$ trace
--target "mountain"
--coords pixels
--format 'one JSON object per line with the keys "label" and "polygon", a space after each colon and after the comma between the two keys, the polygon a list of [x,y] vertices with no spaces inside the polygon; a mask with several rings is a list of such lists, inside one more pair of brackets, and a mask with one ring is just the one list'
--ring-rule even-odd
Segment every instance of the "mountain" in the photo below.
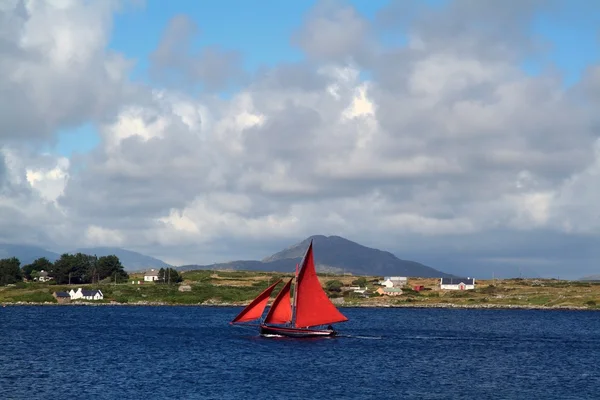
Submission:
{"label": "mountain", "polygon": [[331,236],[315,235],[260,261],[253,261],[243,260],[203,266],[195,265],[188,265],[179,267],[180,270],[202,269],[229,269],[263,271],[293,272],[296,264],[300,262],[311,240],[313,240],[315,261],[318,270],[322,272],[342,273],[349,272],[358,275],[375,275],[380,276],[391,275],[427,277],[453,277],[453,275],[442,272],[417,262],[400,259],[388,252],[367,247],[338,236]]}
{"label": "mountain", "polygon": [[582,281],[600,281],[600,275],[592,275],[584,277],[583,277],[578,280]]}
{"label": "mountain", "polygon": [[16,257],[20,260],[22,266],[31,263],[38,258],[45,257],[53,262],[59,258],[59,254],[47,250],[37,246],[13,244],[0,244],[0,259]]}
{"label": "mountain", "polygon": [[[119,248],[101,247],[96,247],[92,248],[82,248],[67,252],[70,253],[76,253],[80,252],[85,254],[101,256],[111,255],[115,255],[119,258],[125,269],[130,271],[151,268],[171,267],[170,265],[159,259],[135,252]],[[53,252],[37,246],[14,244],[0,244],[0,259],[13,257],[17,257],[20,261],[22,266],[28,264],[41,257],[46,257],[52,262],[57,260],[63,252],[59,253]]]}
{"label": "mountain", "polygon": [[71,252],[72,253],[80,252],[86,254],[99,256],[98,257],[110,255],[116,255],[119,259],[126,270],[131,271],[141,270],[149,268],[164,268],[172,266],[159,259],[136,252],[120,248],[106,247],[95,247],[91,248],[80,248]]}

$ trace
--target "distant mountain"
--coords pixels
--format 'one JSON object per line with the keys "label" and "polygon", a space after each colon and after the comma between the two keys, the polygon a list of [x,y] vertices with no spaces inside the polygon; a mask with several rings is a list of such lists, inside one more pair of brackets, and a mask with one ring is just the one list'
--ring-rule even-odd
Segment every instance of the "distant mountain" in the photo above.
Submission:
{"label": "distant mountain", "polygon": [[330,236],[316,235],[308,238],[299,243],[260,261],[239,261],[201,266],[197,265],[188,265],[179,267],[180,270],[203,269],[225,269],[286,272],[293,272],[296,264],[300,262],[312,238],[313,241],[315,262],[319,271],[323,272],[342,273],[347,272],[359,275],[376,275],[380,276],[389,275],[428,277],[453,277],[453,275],[442,272],[417,262],[400,259],[388,252],[367,247],[338,236]]}
{"label": "distant mountain", "polygon": [[59,258],[59,254],[47,250],[37,246],[14,244],[0,244],[0,259],[16,257],[20,260],[22,266],[31,263],[38,258],[45,257],[53,262]]}
{"label": "distant mountain", "polygon": [[86,254],[99,256],[98,257],[110,255],[116,255],[119,259],[126,270],[130,271],[134,271],[152,268],[164,268],[172,266],[159,259],[136,252],[120,248],[108,247],[95,247],[91,248],[80,248],[71,252],[72,253],[80,252]]}
{"label": "distant mountain", "polygon": [[56,261],[64,253],[76,253],[80,252],[85,254],[101,256],[112,255],[116,255],[120,260],[126,270],[132,271],[150,268],[172,267],[169,264],[159,259],[139,253],[119,248],[104,247],[82,248],[71,251],[57,253],[35,246],[15,244],[0,244],[0,259],[13,257],[17,257],[20,261],[22,266],[28,264],[41,257],[46,257],[52,262]]}
{"label": "distant mountain", "polygon": [[600,281],[600,274],[596,275],[592,275],[580,278],[579,280],[582,281]]}

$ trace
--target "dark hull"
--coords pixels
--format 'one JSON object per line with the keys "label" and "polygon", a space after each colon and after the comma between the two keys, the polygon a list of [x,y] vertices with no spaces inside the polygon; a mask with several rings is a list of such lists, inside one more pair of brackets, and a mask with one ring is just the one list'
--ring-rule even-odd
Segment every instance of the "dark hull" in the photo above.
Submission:
{"label": "dark hull", "polygon": [[337,332],[335,330],[323,329],[306,329],[287,327],[278,327],[274,326],[260,325],[259,330],[260,334],[266,336],[274,335],[281,336],[296,338],[304,338],[327,337],[332,337],[337,335]]}

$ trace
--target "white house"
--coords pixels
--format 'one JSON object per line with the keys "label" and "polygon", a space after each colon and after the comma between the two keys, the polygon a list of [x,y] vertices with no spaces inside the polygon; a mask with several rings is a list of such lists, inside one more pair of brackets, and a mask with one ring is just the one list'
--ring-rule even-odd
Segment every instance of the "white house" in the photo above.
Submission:
{"label": "white house", "polygon": [[440,278],[440,289],[445,290],[470,290],[475,289],[475,278]]}
{"label": "white house", "polygon": [[381,283],[379,284],[386,287],[387,288],[391,288],[395,285],[394,284],[391,280],[388,279],[386,280],[378,282]]}
{"label": "white house", "polygon": [[402,287],[406,285],[407,283],[407,278],[405,277],[385,277],[383,281],[379,281],[380,285],[384,286],[388,288],[397,287]]}
{"label": "white house", "polygon": [[152,269],[148,271],[147,271],[144,276],[144,281],[150,282],[159,280],[158,279],[158,274],[159,274],[158,270]]}
{"label": "white house", "polygon": [[85,290],[81,288],[78,288],[77,291],[71,289],[68,293],[72,301],[73,300],[81,299],[88,300],[103,300],[103,293],[99,290]]}
{"label": "white house", "polygon": [[46,282],[51,280],[52,279],[46,271],[42,270],[39,273],[38,279],[36,279],[40,282]]}

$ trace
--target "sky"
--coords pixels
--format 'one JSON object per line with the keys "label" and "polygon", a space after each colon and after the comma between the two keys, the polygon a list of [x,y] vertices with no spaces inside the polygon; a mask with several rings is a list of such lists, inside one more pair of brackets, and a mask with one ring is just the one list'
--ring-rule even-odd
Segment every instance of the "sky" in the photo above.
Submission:
{"label": "sky", "polygon": [[261,259],[314,234],[336,235],[450,272],[478,277],[521,276],[576,278],[600,272],[600,112],[600,3],[592,1],[482,0],[373,1],[258,1],[60,0],[7,0],[0,5],[0,242],[38,245],[57,252],[88,246],[116,246],[145,253],[174,264],[209,263],[238,259]]}

